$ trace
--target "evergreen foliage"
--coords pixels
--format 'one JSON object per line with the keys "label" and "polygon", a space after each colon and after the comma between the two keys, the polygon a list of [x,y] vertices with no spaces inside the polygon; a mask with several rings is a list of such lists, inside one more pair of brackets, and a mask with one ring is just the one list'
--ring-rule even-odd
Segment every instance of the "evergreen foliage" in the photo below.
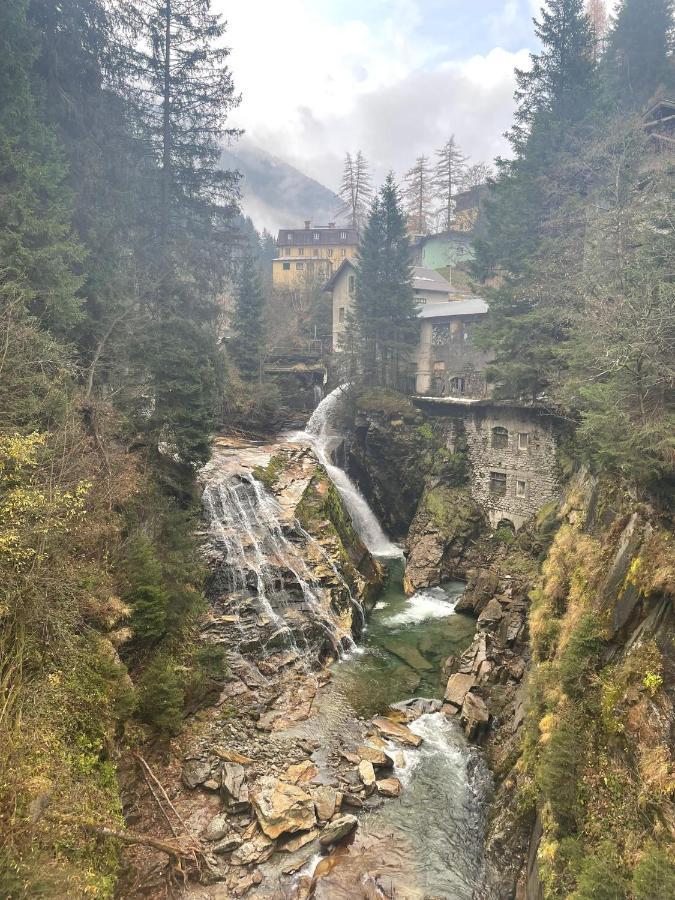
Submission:
{"label": "evergreen foliage", "polygon": [[366,383],[399,388],[405,378],[408,354],[416,332],[416,314],[413,296],[410,254],[398,189],[391,173],[374,200],[359,248],[359,257],[356,285],[354,326],[358,333],[362,372]]}
{"label": "evergreen foliage", "polygon": [[607,47],[604,64],[614,97],[621,106],[635,109],[641,107],[660,89],[667,95],[672,92],[675,83],[673,68],[673,0],[622,0],[607,38]]}
{"label": "evergreen foliage", "polygon": [[231,342],[233,357],[243,377],[250,380],[260,379],[262,374],[262,360],[265,342],[263,315],[264,316],[265,299],[256,262],[251,255],[246,255],[239,263],[239,267],[233,323],[234,336]]}

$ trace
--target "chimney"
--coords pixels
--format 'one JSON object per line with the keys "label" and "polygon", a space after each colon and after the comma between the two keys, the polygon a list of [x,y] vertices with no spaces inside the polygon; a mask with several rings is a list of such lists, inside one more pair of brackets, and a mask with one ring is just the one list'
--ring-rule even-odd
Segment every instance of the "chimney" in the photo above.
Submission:
{"label": "chimney", "polygon": [[311,221],[309,220],[305,220],[305,224],[304,222],[305,228],[307,230],[311,229],[310,228]]}
{"label": "chimney", "polygon": [[328,227],[332,229],[336,228],[335,227],[335,223],[334,222],[330,222]]}

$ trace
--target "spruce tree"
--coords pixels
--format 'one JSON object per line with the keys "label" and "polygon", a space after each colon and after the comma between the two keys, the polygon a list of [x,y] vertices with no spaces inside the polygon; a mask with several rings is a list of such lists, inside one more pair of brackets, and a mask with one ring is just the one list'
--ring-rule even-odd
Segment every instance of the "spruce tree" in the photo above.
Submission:
{"label": "spruce tree", "polygon": [[651,98],[660,86],[666,93],[672,92],[675,82],[672,59],[673,45],[673,0],[622,0],[607,39],[606,66],[615,96],[623,107],[638,108]]}
{"label": "spruce tree", "polygon": [[233,357],[242,376],[249,380],[260,379],[262,370],[262,356],[264,349],[264,328],[263,321],[265,298],[260,279],[257,262],[252,255],[248,254],[239,263],[233,324],[234,336],[231,342]]}
{"label": "spruce tree", "polygon": [[416,332],[416,313],[413,296],[410,251],[398,189],[391,172],[373,203],[360,245],[355,300],[355,324],[360,338],[362,366],[365,382],[391,387],[402,388],[409,351]]}

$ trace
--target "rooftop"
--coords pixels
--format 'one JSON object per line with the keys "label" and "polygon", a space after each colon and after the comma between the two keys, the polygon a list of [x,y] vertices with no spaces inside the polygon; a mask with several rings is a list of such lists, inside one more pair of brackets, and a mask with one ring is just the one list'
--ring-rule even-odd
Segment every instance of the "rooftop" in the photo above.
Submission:
{"label": "rooftop", "polygon": [[443,302],[431,303],[419,309],[418,313],[418,317],[422,319],[443,318],[458,316],[477,315],[488,313],[488,305],[482,298],[472,297],[458,300]]}
{"label": "rooftop", "polygon": [[291,229],[279,229],[277,240],[277,246],[287,246],[292,243],[310,245],[343,244],[358,244],[358,231],[351,227],[330,223],[326,225],[312,225],[308,219],[303,227]]}
{"label": "rooftop", "polygon": [[447,295],[451,290],[451,285],[438,271],[427,267],[412,266],[412,279],[414,289],[420,291],[430,291],[439,292]]}

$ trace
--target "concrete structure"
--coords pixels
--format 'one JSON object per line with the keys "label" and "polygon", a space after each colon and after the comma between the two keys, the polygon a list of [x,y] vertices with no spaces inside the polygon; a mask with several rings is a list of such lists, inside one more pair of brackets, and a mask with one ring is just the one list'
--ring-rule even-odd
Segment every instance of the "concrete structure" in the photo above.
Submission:
{"label": "concrete structure", "polygon": [[[324,292],[330,295],[332,306],[332,322],[333,350],[341,350],[341,342],[347,326],[349,314],[352,310],[355,296],[357,267],[354,259],[345,259],[324,287]],[[451,294],[451,286],[439,273],[431,269],[415,266],[412,270],[412,279],[415,301],[420,310],[447,305],[448,298]]]}
{"label": "concrete structure", "polygon": [[485,511],[492,527],[507,523],[518,529],[545,505],[558,497],[559,483],[556,450],[555,420],[543,409],[505,401],[481,400],[460,400],[452,398],[414,398],[414,403],[428,414],[448,419],[448,449],[454,450],[466,441],[471,465],[471,494]]}
{"label": "concrete structure", "polygon": [[313,226],[308,219],[302,229],[283,229],[279,231],[277,241],[277,255],[272,262],[272,285],[277,288],[296,288],[308,283],[320,285],[334,273],[344,261],[356,256],[358,245],[358,234],[356,229],[340,226],[331,223],[327,226]]}
{"label": "concrete structure", "polygon": [[442,397],[447,396],[480,399],[486,396],[487,390],[484,371],[490,357],[474,345],[474,329],[488,311],[488,306],[481,298],[455,293],[458,298],[443,303],[431,304],[420,308],[418,315],[421,321],[419,342],[416,357],[415,389],[417,394]]}

